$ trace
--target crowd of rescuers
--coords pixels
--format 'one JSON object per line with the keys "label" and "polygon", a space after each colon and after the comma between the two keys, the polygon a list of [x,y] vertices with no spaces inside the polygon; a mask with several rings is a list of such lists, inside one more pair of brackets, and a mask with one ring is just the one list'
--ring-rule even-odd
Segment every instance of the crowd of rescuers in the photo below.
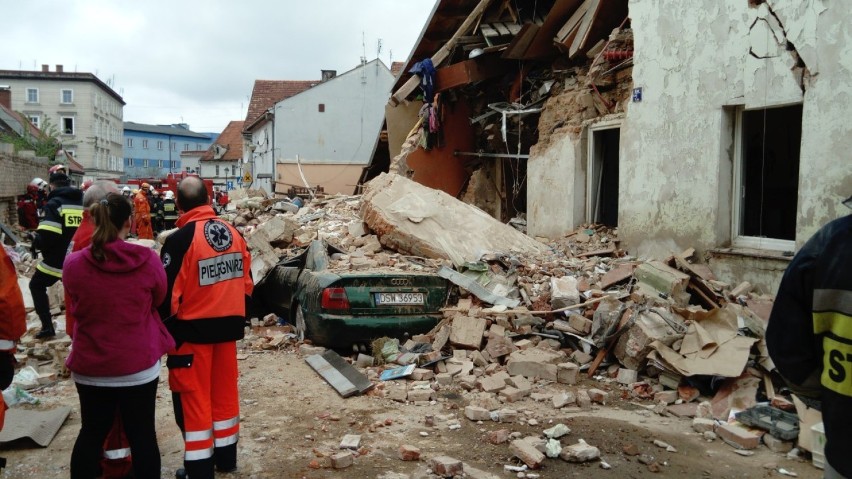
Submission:
{"label": "crowd of rescuers", "polygon": [[[78,391],[82,426],[70,456],[71,478],[161,478],[155,422],[155,402],[162,356],[166,354],[176,422],[183,433],[185,444],[184,466],[175,472],[176,478],[213,479],[215,471],[230,472],[237,470],[237,444],[240,426],[236,341],[242,339],[253,286],[250,253],[240,232],[217,216],[203,181],[196,177],[185,178],[177,185],[177,199],[171,190],[160,196],[147,182],[134,192],[108,181],[85,182],[80,189],[71,185],[64,166],[58,165],[50,170],[47,182],[34,178],[24,200],[36,206],[36,225],[23,218],[20,226],[31,229],[36,269],[29,286],[41,327],[35,338],[48,341],[56,335],[46,289],[61,279],[65,290],[66,330],[72,339],[71,352],[66,362]],[[15,343],[27,331],[22,299],[0,312],[0,339]],[[164,243],[159,257],[147,243],[125,241],[132,236],[152,238],[160,229],[175,229]],[[16,280],[0,286],[11,288],[7,300],[21,298]],[[219,262],[229,274],[202,277],[211,266],[220,271]],[[0,258],[0,266],[14,268],[8,258]]]}

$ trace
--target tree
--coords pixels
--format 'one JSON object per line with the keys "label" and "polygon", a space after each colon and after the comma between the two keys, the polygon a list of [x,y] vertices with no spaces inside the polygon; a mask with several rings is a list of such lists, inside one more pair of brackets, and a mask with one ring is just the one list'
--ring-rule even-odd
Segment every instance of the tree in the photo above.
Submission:
{"label": "tree", "polygon": [[51,162],[55,161],[55,156],[58,150],[62,148],[63,144],[59,137],[59,129],[51,122],[49,118],[45,118],[44,124],[42,128],[33,132],[32,126],[25,115],[18,112],[18,115],[21,120],[24,127],[21,136],[14,132],[0,132],[0,142],[12,144],[16,153],[25,150],[30,150],[34,151],[36,156],[41,157],[47,157]]}

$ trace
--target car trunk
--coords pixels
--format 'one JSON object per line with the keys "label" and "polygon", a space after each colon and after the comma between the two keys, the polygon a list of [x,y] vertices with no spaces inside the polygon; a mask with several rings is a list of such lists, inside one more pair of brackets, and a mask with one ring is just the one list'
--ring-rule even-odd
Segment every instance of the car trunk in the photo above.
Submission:
{"label": "car trunk", "polygon": [[382,275],[372,274],[368,276],[346,275],[327,287],[345,289],[350,306],[349,313],[353,315],[369,315],[373,316],[394,315],[437,314],[444,305],[448,292],[448,284],[445,279],[432,275],[402,274],[396,275],[392,274]]}

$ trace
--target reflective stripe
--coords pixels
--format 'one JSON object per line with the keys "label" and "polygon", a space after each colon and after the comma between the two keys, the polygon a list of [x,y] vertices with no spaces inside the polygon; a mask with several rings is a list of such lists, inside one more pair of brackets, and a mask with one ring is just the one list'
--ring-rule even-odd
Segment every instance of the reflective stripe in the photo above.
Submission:
{"label": "reflective stripe", "polygon": [[813,314],[814,333],[818,335],[822,334],[831,333],[836,336],[852,340],[852,316],[836,312],[819,312]]}
{"label": "reflective stripe", "polygon": [[185,441],[188,442],[201,441],[208,440],[213,437],[213,430],[205,430],[203,431],[189,431],[185,432],[184,437]]}
{"label": "reflective stripe", "polygon": [[852,316],[852,291],[833,289],[816,289],[813,294],[813,305],[812,307],[814,312],[823,312],[832,311],[842,313],[848,316]]}
{"label": "reflective stripe", "polygon": [[213,426],[214,430],[221,430],[230,428],[239,424],[239,415],[230,419],[219,421],[214,421]]}
{"label": "reflective stripe", "polygon": [[62,228],[61,224],[56,222],[50,221],[42,221],[37,228],[37,230],[44,230],[52,232],[59,234],[62,234]]}
{"label": "reflective stripe", "polygon": [[16,348],[16,345],[15,341],[9,340],[4,340],[0,339],[0,350],[11,350]]}
{"label": "reflective stripe", "polygon": [[213,456],[214,448],[210,446],[210,448],[199,450],[186,451],[185,456],[185,461],[201,460],[210,458]]}
{"label": "reflective stripe", "polygon": [[36,267],[36,269],[46,274],[57,277],[61,279],[62,277],[62,270],[60,269],[54,268],[43,263],[44,262],[39,262]]}
{"label": "reflective stripe", "polygon": [[852,398],[852,340],[848,340],[842,341],[830,336],[830,334],[823,337],[824,360],[823,371],[821,378],[821,382],[823,386],[839,394]]}
{"label": "reflective stripe", "polygon": [[121,448],[123,449],[105,450],[103,456],[107,459],[115,460],[130,457],[131,452],[131,448]]}
{"label": "reflective stripe", "polygon": [[239,436],[238,432],[233,434],[222,438],[216,438],[214,442],[215,447],[222,447],[231,445],[237,443]]}

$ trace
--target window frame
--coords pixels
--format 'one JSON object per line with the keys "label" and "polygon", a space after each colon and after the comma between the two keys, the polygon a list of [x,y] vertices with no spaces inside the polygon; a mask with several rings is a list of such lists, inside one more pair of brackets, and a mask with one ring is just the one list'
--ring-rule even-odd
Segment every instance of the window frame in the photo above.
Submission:
{"label": "window frame", "polygon": [[[70,135],[72,136],[76,134],[76,120],[74,116],[63,116],[60,118],[61,124],[61,134],[66,135]],[[71,120],[71,129],[70,133],[66,130],[65,126],[66,120]]]}
{"label": "window frame", "polygon": [[128,148],[133,148],[133,138],[127,138],[126,141],[126,145],[124,145]]}
{"label": "window frame", "polygon": [[[39,88],[35,87],[27,87],[26,90],[26,103],[29,104],[39,104],[40,102],[40,93]],[[35,92],[35,100],[31,100],[30,98],[30,94],[31,92]]]}
{"label": "window frame", "polygon": [[144,149],[148,149],[148,139],[143,139],[142,142],[142,148]]}
{"label": "window frame", "polygon": [[[74,93],[73,89],[65,88],[61,89],[60,90],[60,98],[59,100],[61,105],[69,105],[74,103]],[[65,99],[65,95],[66,91],[70,93],[70,100],[66,102]]]}
{"label": "window frame", "polygon": [[163,142],[162,140],[158,140],[157,143],[157,149],[161,151],[162,149],[163,151]]}
{"label": "window frame", "polygon": [[41,115],[35,114],[29,114],[28,113],[27,118],[30,123],[37,128],[41,129]]}
{"label": "window frame", "polygon": [[[741,223],[745,210],[744,199],[745,191],[743,181],[745,164],[743,150],[743,115],[746,111],[763,110],[797,105],[801,103],[795,103],[787,105],[774,105],[761,108],[751,108],[747,110],[744,106],[737,106],[734,124],[734,136],[733,177],[731,205],[731,237],[732,246],[736,248],[744,248],[761,250],[784,251],[796,251],[796,241],[774,238],[750,236],[741,234]],[[799,163],[801,166],[801,151],[800,153]]]}

